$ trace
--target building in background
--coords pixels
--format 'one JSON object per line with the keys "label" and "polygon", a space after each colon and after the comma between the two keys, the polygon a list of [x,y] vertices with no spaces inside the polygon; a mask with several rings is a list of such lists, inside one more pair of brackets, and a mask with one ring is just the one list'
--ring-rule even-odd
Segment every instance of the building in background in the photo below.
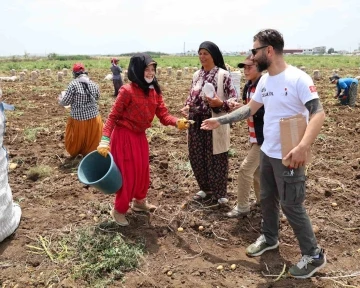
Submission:
{"label": "building in background", "polygon": [[284,49],[283,52],[285,54],[301,54],[303,53],[304,49]]}
{"label": "building in background", "polygon": [[312,49],[313,51],[312,55],[313,54],[326,54],[327,50],[326,52],[326,46],[318,46],[320,47],[315,47]]}
{"label": "building in background", "polygon": [[307,55],[312,55],[313,53],[313,49],[303,49],[303,50],[302,54]]}

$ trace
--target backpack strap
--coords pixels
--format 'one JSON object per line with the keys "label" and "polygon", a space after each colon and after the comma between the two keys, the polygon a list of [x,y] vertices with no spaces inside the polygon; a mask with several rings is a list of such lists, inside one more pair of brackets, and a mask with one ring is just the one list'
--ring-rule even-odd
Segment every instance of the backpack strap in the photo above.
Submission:
{"label": "backpack strap", "polygon": [[90,97],[96,104],[96,100],[95,98],[92,94],[87,83],[81,82],[79,80],[79,84],[80,82],[82,86],[85,91],[85,92],[89,98]]}

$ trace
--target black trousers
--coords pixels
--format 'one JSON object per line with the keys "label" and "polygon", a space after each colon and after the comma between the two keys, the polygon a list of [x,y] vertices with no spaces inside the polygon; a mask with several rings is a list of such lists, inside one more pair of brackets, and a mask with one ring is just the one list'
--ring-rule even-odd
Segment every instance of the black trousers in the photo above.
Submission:
{"label": "black trousers", "polygon": [[118,94],[118,92],[120,88],[123,84],[121,77],[120,79],[113,79],[114,91],[114,96],[116,97]]}

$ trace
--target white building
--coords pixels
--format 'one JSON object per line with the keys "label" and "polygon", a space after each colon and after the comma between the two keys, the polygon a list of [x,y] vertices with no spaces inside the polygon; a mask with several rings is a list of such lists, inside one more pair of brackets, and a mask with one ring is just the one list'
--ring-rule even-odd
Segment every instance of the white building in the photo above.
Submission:
{"label": "white building", "polygon": [[309,55],[313,54],[313,49],[303,49],[303,52],[300,54]]}
{"label": "white building", "polygon": [[320,47],[315,47],[312,49],[313,51],[312,55],[313,54],[325,54],[326,52],[326,46],[318,46]]}
{"label": "white building", "polygon": [[198,52],[194,50],[189,50],[184,54],[187,56],[197,56],[198,54]]}

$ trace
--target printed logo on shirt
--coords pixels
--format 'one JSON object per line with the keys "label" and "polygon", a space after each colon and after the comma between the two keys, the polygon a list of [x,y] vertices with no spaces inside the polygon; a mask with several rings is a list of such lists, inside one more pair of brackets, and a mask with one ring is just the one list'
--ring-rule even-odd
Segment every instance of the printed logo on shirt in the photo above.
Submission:
{"label": "printed logo on shirt", "polygon": [[274,96],[274,93],[272,92],[265,92],[260,94],[262,94],[262,97]]}
{"label": "printed logo on shirt", "polygon": [[312,93],[317,92],[317,90],[315,86],[309,86],[310,92]]}
{"label": "printed logo on shirt", "polygon": [[272,92],[266,92],[266,88],[264,86],[261,90],[261,94],[263,98],[264,97],[273,96],[275,94]]}

